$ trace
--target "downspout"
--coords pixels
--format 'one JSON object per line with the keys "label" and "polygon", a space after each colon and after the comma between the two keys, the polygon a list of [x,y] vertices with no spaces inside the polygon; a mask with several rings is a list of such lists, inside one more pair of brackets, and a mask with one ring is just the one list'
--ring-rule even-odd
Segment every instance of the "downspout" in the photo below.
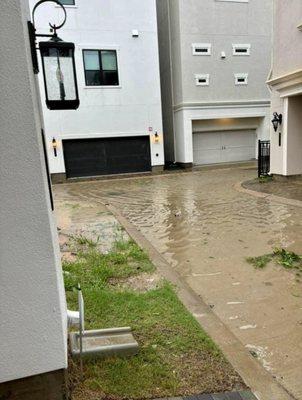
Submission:
{"label": "downspout", "polygon": [[175,126],[174,105],[174,95],[173,74],[173,66],[172,57],[171,36],[171,25],[170,4],[170,0],[167,0],[168,23],[169,41],[169,56],[170,72],[170,76],[171,94],[172,100],[171,104],[172,108],[171,110],[172,114],[172,120],[173,140],[173,150],[174,148],[173,157],[173,161],[175,164],[176,146]]}

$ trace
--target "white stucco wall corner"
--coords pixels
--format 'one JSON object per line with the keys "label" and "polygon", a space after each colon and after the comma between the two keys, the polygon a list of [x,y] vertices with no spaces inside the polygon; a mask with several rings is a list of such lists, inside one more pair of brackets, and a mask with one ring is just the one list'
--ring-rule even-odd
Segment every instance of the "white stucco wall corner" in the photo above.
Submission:
{"label": "white stucco wall corner", "polygon": [[39,113],[39,98],[36,90],[32,67],[27,28],[27,21],[30,15],[27,0],[2,0],[0,4],[0,21],[1,25],[0,52],[5,52],[0,65],[0,91],[6,100],[0,103],[0,196],[1,200],[0,215],[1,224],[0,237],[1,270],[0,287],[1,320],[0,329],[0,383],[47,372],[67,368],[66,303],[58,245],[56,228],[51,211],[41,136],[42,119]]}

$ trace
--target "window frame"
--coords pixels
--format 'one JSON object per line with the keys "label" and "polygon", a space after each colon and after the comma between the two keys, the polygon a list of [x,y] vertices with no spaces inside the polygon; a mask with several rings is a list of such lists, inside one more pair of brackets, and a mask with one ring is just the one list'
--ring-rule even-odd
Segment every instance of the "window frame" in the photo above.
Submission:
{"label": "window frame", "polygon": [[[244,86],[248,85],[248,80],[249,74],[247,73],[236,73],[235,75],[234,73],[235,81],[235,85],[238,86]],[[239,82],[239,79],[244,79],[244,82]]]}
{"label": "window frame", "polygon": [[[210,74],[195,74],[195,85],[198,86],[209,86],[210,84]],[[206,82],[199,82],[200,79],[205,79]]]}
{"label": "window frame", "polygon": [[73,0],[73,4],[64,4],[64,0],[57,0],[65,7],[75,7],[73,8],[77,7],[76,2],[76,0]]}
{"label": "window frame", "polygon": [[[234,44],[232,45],[233,49],[233,56],[250,56],[251,52],[251,44]],[[237,52],[238,49],[246,49],[246,52]]]}
{"label": "window frame", "polygon": [[[192,54],[195,56],[211,56],[212,54],[212,44],[210,43],[192,43]],[[203,49],[203,48],[207,50],[206,52],[200,52],[196,51],[198,48]]]}
{"label": "window frame", "polygon": [[227,2],[242,3],[249,3],[249,0],[215,0],[218,2]]}
{"label": "window frame", "polygon": [[[80,46],[81,48],[83,63],[84,82],[84,86],[86,89],[111,88],[120,88],[121,86],[120,68],[119,65],[119,52],[117,47],[111,46],[112,47],[104,46],[93,47],[91,46]],[[87,83],[85,63],[85,51],[96,51],[98,52],[100,68],[100,72],[107,71],[102,69],[102,59],[101,55],[102,51],[110,51],[115,52],[116,56],[117,72],[118,80],[118,84],[116,85],[88,85]]]}

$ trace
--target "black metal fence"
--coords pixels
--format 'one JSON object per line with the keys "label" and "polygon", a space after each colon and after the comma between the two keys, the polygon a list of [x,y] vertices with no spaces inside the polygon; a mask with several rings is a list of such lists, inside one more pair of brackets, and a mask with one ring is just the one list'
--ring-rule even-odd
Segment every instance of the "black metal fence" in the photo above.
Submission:
{"label": "black metal fence", "polygon": [[258,143],[258,177],[265,176],[269,175],[270,169],[270,141],[263,141],[259,140]]}

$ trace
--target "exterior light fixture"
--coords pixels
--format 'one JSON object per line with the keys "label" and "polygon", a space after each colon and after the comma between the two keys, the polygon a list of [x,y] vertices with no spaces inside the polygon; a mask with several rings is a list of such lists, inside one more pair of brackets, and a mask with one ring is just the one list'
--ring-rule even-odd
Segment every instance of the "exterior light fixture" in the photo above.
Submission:
{"label": "exterior light fixture", "polygon": [[273,115],[274,117],[272,121],[273,127],[274,127],[274,131],[277,132],[279,125],[283,124],[282,123],[282,118],[283,120],[282,114],[279,114],[276,112],[275,111]]}
{"label": "exterior light fixture", "polygon": [[155,131],[154,138],[154,143],[160,143],[160,135],[156,132]]}
{"label": "exterior light fixture", "polygon": [[54,137],[52,140],[52,147],[54,152],[54,156],[57,157],[58,142],[57,141]]}
{"label": "exterior light fixture", "polygon": [[[77,109],[80,103],[79,101],[77,81],[74,55],[75,47],[73,43],[65,42],[57,36],[57,31],[63,27],[66,21],[67,17],[66,11],[63,5],[57,0],[40,0],[34,7],[32,15],[32,22],[28,21],[29,32],[34,73],[39,74],[39,68],[36,47],[36,37],[49,37],[50,41],[38,43],[41,55],[45,90],[46,102],[47,107],[51,110],[62,110]],[[61,7],[64,12],[64,21],[58,26],[50,24],[52,34],[36,34],[34,15],[37,7],[46,2],[52,2]]]}

